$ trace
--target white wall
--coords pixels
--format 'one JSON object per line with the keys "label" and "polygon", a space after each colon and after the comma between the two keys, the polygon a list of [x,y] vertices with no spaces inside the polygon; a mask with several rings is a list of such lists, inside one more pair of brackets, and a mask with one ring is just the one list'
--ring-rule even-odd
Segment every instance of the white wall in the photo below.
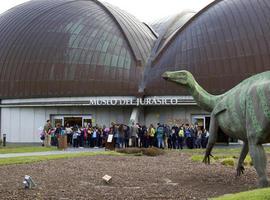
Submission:
{"label": "white wall", "polygon": [[97,124],[101,126],[105,125],[109,127],[111,122],[122,123],[128,124],[130,116],[132,111],[132,107],[106,107],[44,107],[20,108],[1,108],[1,133],[7,135],[7,142],[40,142],[39,133],[39,127],[43,127],[47,119],[50,119],[50,115],[61,114],[91,114]]}
{"label": "white wall", "polygon": [[197,106],[149,106],[144,109],[144,111],[145,123],[148,127],[152,122],[155,127],[158,122],[167,124],[171,126],[176,124],[180,125],[186,123],[191,123],[192,121],[192,115],[204,115],[209,113],[201,109]]}

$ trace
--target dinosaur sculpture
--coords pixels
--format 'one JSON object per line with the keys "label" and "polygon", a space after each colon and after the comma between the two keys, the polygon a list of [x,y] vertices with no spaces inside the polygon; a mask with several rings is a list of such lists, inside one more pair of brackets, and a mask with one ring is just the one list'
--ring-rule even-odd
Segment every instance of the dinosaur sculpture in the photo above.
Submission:
{"label": "dinosaur sculpture", "polygon": [[268,182],[266,168],[267,161],[264,149],[262,144],[270,142],[270,70],[253,76],[243,81],[233,88],[221,95],[212,95],[205,91],[195,80],[191,73],[183,70],[184,71],[166,72],[161,76],[165,79],[187,87],[189,91],[199,106],[207,111],[211,112],[210,126],[209,131],[210,135],[203,162],[210,164],[210,160],[211,152],[217,138],[218,126],[222,129],[224,133],[233,138],[239,139],[243,141],[243,145],[236,170],[237,172],[237,176],[240,176],[244,171],[243,163],[248,152],[249,151],[259,179],[259,187],[268,187]]}

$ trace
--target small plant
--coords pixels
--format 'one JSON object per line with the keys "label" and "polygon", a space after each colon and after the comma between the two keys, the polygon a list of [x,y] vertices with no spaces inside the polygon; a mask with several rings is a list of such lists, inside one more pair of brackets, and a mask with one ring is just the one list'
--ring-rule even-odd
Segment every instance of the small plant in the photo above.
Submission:
{"label": "small plant", "polygon": [[194,161],[202,161],[204,157],[205,156],[199,155],[193,155],[192,157],[191,155],[191,160]]}
{"label": "small plant", "polygon": [[235,162],[235,159],[233,158],[225,158],[221,160],[221,164],[227,166],[234,166]]}
{"label": "small plant", "polygon": [[247,166],[253,166],[253,163],[250,156],[247,156],[244,162],[244,165]]}

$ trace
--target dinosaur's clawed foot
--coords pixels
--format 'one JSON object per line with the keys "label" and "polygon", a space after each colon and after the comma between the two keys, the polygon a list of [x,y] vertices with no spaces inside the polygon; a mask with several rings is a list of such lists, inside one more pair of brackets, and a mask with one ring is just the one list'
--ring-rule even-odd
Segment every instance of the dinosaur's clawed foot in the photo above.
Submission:
{"label": "dinosaur's clawed foot", "polygon": [[244,174],[245,167],[244,169],[243,165],[239,165],[236,170],[237,172],[236,176],[241,176],[239,175]]}
{"label": "dinosaur's clawed foot", "polygon": [[209,154],[205,154],[205,156],[203,160],[203,163],[208,164],[210,164],[210,156],[213,157],[214,157],[210,152]]}

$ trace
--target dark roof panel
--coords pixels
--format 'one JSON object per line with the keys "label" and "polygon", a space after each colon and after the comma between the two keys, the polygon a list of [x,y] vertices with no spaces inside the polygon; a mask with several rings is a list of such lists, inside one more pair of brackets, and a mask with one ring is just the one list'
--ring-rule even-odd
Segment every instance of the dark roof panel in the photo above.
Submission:
{"label": "dark roof panel", "polygon": [[209,91],[216,94],[222,93],[231,88],[244,79],[252,75],[266,70],[270,70],[270,39],[269,35],[270,25],[270,14],[269,10],[270,6],[270,2],[263,0],[216,0],[215,2],[195,16],[171,38],[167,44],[152,63],[152,67],[146,81],[146,93],[150,95],[162,95],[186,94],[186,92],[178,86],[174,84],[166,82],[161,78],[161,74],[168,70],[180,70],[185,69],[191,71],[200,84]]}
{"label": "dark roof panel", "polygon": [[143,64],[147,59],[152,47],[155,37],[147,26],[120,10],[108,4],[103,4],[94,0],[38,0],[28,2],[13,8],[0,16],[0,98],[69,96],[114,95],[136,95]]}

